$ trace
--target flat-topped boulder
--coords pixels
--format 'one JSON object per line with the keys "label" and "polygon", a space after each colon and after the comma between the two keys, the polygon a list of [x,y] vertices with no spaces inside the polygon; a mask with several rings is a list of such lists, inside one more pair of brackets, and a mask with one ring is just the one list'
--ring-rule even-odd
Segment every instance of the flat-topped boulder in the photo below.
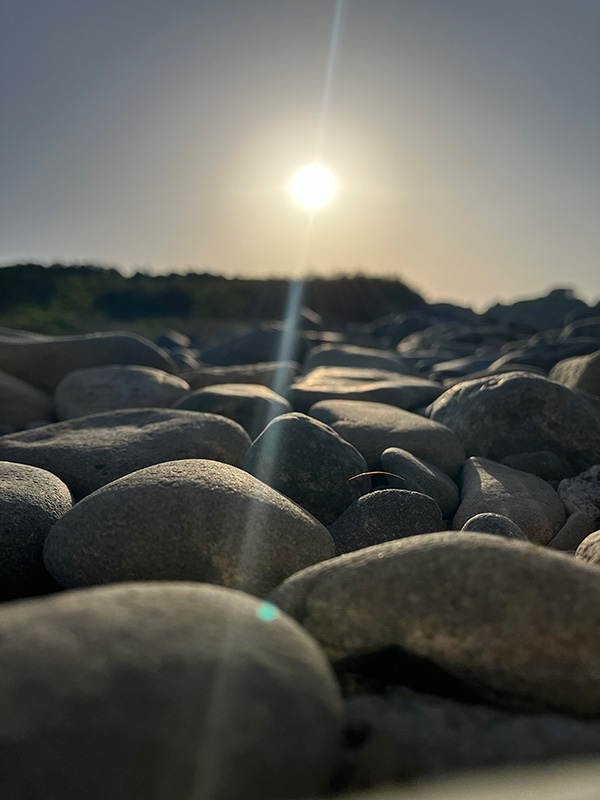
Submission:
{"label": "flat-topped boulder", "polygon": [[457,435],[447,426],[406,410],[382,403],[347,400],[329,400],[316,403],[310,410],[310,415],[329,425],[361,452],[372,470],[381,469],[380,461],[382,453],[390,447],[399,447],[422,459],[432,463],[451,476],[457,475],[464,461],[464,449]]}
{"label": "flat-topped boulder", "polygon": [[189,459],[163,463],[136,471],[105,486],[82,500],[51,529],[44,546],[44,561],[49,572],[62,587],[69,588],[134,580],[192,580],[228,586],[263,596],[291,574],[334,554],[333,542],[327,529],[304,509],[246,472],[230,465],[203,459]]}
{"label": "flat-topped boulder", "polygon": [[66,483],[77,500],[104,485],[133,471],[155,464],[176,459],[208,458],[240,466],[251,442],[250,438],[240,425],[222,416],[172,409],[144,409],[140,410],[124,410],[82,417],[6,436],[0,437],[0,460],[29,464],[50,471]]}
{"label": "flat-topped boulder", "polygon": [[223,415],[238,422],[248,433],[252,439],[256,438],[271,420],[279,415],[291,412],[292,408],[289,402],[283,397],[268,387],[260,384],[242,383],[238,384],[232,383],[205,387],[186,394],[174,404],[175,408]]}
{"label": "flat-topped boulder", "polygon": [[320,366],[357,367],[384,370],[406,374],[410,372],[408,363],[399,357],[396,352],[345,344],[322,344],[311,349],[306,356],[304,363],[306,372]]}
{"label": "flat-topped boulder", "polygon": [[319,647],[296,623],[268,605],[245,594],[218,587],[181,582],[120,585],[63,593],[47,599],[7,604],[0,608],[0,708],[0,796],[6,800],[21,798],[111,800],[187,800],[204,796],[219,800],[274,800],[323,793],[328,783],[338,754],[342,707],[334,677]]}
{"label": "flat-topped boulder", "polygon": [[[478,695],[503,705],[531,710],[553,710],[575,715],[597,717],[600,713],[600,570],[561,553],[492,535],[441,531],[374,546],[318,564],[291,577],[271,594],[270,600],[297,619],[317,638],[332,661],[341,665],[346,659],[387,652],[397,653],[397,682],[402,682],[403,671],[422,662],[423,670],[433,666]],[[421,689],[435,692],[435,684]]]}
{"label": "flat-topped boulder", "polygon": [[55,393],[56,412],[58,419],[63,420],[99,413],[129,408],[151,408],[170,407],[186,393],[190,390],[189,384],[182,379],[161,369],[131,365],[116,365],[82,369],[71,372],[60,381]]}
{"label": "flat-topped boulder", "polygon": [[117,364],[133,364],[152,367],[171,373],[177,372],[175,365],[167,353],[145,338],[131,333],[109,332],[74,336],[47,336],[39,338],[0,336],[0,369],[47,391],[53,391],[67,374],[77,369]]}

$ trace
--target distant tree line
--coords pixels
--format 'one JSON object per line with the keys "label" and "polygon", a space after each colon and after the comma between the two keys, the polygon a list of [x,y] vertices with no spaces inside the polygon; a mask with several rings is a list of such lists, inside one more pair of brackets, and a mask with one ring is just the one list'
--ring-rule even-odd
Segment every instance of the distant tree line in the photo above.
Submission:
{"label": "distant tree line", "polygon": [[[174,274],[154,276],[142,272],[126,278],[116,269],[91,266],[65,266],[58,264],[47,267],[37,264],[19,264],[0,268],[0,326],[24,328],[44,333],[65,333],[126,325],[133,330],[178,325],[183,331],[196,320],[240,322],[283,319],[290,286],[289,281],[282,279],[232,279],[207,273]],[[305,281],[303,303],[332,323],[367,322],[390,313],[399,313],[425,304],[424,299],[400,280],[356,276],[312,277]]]}

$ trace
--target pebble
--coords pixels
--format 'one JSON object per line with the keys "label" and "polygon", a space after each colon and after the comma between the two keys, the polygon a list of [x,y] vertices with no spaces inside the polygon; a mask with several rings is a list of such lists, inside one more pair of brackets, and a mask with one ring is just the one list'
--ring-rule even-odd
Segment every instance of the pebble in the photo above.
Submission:
{"label": "pebble", "polygon": [[566,552],[574,553],[585,538],[596,530],[596,524],[593,519],[583,512],[575,512],[568,517],[564,525],[550,541],[548,547]]}
{"label": "pebble", "polygon": [[439,506],[430,496],[418,492],[398,489],[385,489],[369,493],[358,499],[344,511],[329,529],[335,544],[336,556],[386,542],[416,535],[431,533],[439,530],[442,520],[442,516]]}
{"label": "pebble", "polygon": [[136,471],[105,486],[78,503],[53,526],[45,540],[44,559],[47,570],[61,586],[68,588],[135,580],[194,580],[227,586],[263,596],[294,572],[334,555],[333,541],[327,529],[306,511],[281,494],[242,470],[230,465],[203,459],[189,459],[162,463]]}
{"label": "pebble", "polygon": [[476,515],[489,512],[507,517],[524,532],[528,539],[535,544],[546,545],[566,522],[566,513],[563,503],[552,486],[535,475],[511,468],[488,459],[471,457],[464,464],[461,480],[461,502],[452,521],[452,528],[459,531],[467,521]]}
{"label": "pebble", "polygon": [[273,800],[321,793],[327,786],[338,752],[342,709],[336,682],[319,647],[295,622],[248,595],[214,586],[169,582],[119,585],[63,593],[47,599],[7,604],[0,608],[0,708],[0,797],[11,800],[28,798],[106,800],[183,800],[204,797],[214,800]]}
{"label": "pebble", "polygon": [[600,449],[600,422],[584,399],[571,390],[543,377],[525,373],[506,373],[458,384],[446,391],[431,404],[430,418],[447,426],[453,430],[464,445],[467,455],[480,456],[497,461],[514,454],[549,450],[566,462],[572,475],[577,474],[596,463]]}
{"label": "pebble", "polygon": [[406,362],[395,354],[385,350],[349,345],[339,345],[323,344],[313,348],[307,353],[304,363],[306,372],[320,366],[326,366],[347,367],[386,370],[396,373],[408,374],[410,371]]}
{"label": "pebble", "polygon": [[452,477],[457,475],[464,461],[464,449],[459,439],[451,429],[444,425],[414,413],[382,403],[345,400],[318,401],[310,410],[310,415],[328,424],[362,453],[371,469],[380,469],[382,452],[390,447],[399,447],[422,459],[432,463]]}
{"label": "pebble", "polygon": [[236,423],[221,416],[188,411],[167,409],[141,409],[117,411],[69,420],[28,431],[5,436],[0,439],[0,460],[29,464],[52,472],[65,482],[77,500],[116,479],[150,465],[177,459],[208,458],[240,466],[251,441],[247,433]]}
{"label": "pebble", "polygon": [[576,549],[575,554],[576,558],[580,559],[586,562],[600,565],[600,530],[597,530],[586,536]]}
{"label": "pebble", "polygon": [[247,383],[237,384],[232,383],[205,387],[187,394],[174,404],[175,408],[223,415],[239,423],[247,432],[251,439],[255,439],[264,429],[269,422],[279,415],[290,412],[292,408],[288,401],[267,386]]}
{"label": "pebble", "polygon": [[435,500],[439,507],[444,519],[452,518],[460,502],[458,488],[454,481],[445,473],[433,464],[418,458],[406,450],[396,447],[390,447],[383,452],[381,456],[382,469],[401,477],[402,488],[428,495]]}
{"label": "pebble", "polygon": [[507,517],[501,514],[489,512],[483,512],[475,515],[467,520],[462,526],[461,531],[466,532],[473,532],[484,533],[501,536],[522,541],[529,541],[527,536],[520,527]]}
{"label": "pebble", "polygon": [[42,554],[44,542],[51,528],[72,506],[72,499],[69,489],[59,478],[47,471],[33,466],[0,461],[0,601],[44,593],[52,588],[52,583],[44,567]]}
{"label": "pebble", "polygon": [[534,711],[554,711],[586,717],[600,716],[600,570],[565,555],[501,537],[474,533],[442,532],[408,538],[375,546],[329,560],[288,578],[268,598],[299,621],[320,643],[333,663],[340,666],[349,659],[390,650],[396,658],[396,682],[401,683],[408,669],[426,672],[431,664],[439,671],[428,690],[434,692],[440,675],[503,707]]}
{"label": "pebble", "polygon": [[56,415],[60,421],[93,414],[129,408],[153,408],[170,407],[190,389],[189,384],[181,378],[159,369],[134,365],[115,365],[82,369],[73,371],[63,378],[56,389],[55,396]]}
{"label": "pebble", "polygon": [[205,386],[221,384],[242,383],[262,384],[270,387],[279,392],[284,391],[298,374],[299,368],[298,362],[266,362],[247,365],[215,366],[202,365],[200,369],[184,370],[181,375],[189,384],[192,389],[199,389]]}
{"label": "pebble", "polygon": [[48,336],[37,338],[0,336],[0,369],[41,389],[53,392],[64,377],[76,369],[118,364],[134,364],[152,367],[171,373],[177,372],[175,366],[168,354],[143,337],[128,333],[97,333],[78,336]]}
{"label": "pebble", "polygon": [[275,418],[253,443],[246,454],[242,468],[296,502],[320,520],[323,524],[328,525],[335,521],[345,509],[372,486],[368,477],[359,477],[368,471],[367,464],[359,451],[327,425],[300,413],[288,413]]}

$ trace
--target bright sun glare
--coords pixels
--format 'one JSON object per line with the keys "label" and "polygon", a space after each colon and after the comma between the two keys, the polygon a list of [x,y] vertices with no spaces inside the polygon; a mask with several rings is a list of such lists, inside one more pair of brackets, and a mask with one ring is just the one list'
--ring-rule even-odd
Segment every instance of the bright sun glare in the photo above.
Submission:
{"label": "bright sun glare", "polygon": [[295,175],[291,182],[291,192],[295,199],[301,204],[310,207],[316,207],[326,204],[331,198],[335,188],[335,183],[332,174],[321,166],[316,164],[301,168]]}

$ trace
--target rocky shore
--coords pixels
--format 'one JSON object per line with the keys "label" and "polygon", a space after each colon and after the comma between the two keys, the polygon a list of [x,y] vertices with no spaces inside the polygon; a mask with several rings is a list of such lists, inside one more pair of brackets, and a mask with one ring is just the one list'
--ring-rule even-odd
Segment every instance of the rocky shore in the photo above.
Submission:
{"label": "rocky shore", "polygon": [[[325,797],[383,800],[457,798],[577,800],[600,796],[600,311],[558,291],[542,299],[492,308],[485,316],[447,303],[336,330],[309,310],[287,323],[234,329],[204,342],[168,330],[153,342],[126,332],[56,337],[0,328],[0,771],[1,800],[313,800]],[[474,778],[451,774],[484,769]]]}

